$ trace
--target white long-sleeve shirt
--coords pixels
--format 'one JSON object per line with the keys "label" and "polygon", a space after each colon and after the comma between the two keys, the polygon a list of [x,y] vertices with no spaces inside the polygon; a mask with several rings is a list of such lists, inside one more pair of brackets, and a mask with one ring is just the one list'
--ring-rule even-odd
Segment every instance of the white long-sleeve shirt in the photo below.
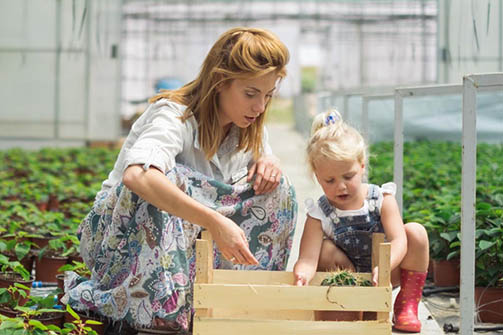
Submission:
{"label": "white long-sleeve shirt", "polygon": [[[124,170],[130,165],[142,164],[145,169],[154,166],[165,173],[174,167],[176,163],[180,163],[211,177],[224,182],[231,182],[236,181],[247,174],[247,170],[253,159],[253,153],[235,150],[239,142],[239,128],[233,125],[228,135],[224,140],[216,154],[209,161],[205,157],[204,151],[199,147],[197,121],[192,116],[183,123],[180,119],[187,107],[165,99],[160,99],[149,106],[133,125],[121,149],[113,169],[102,185],[102,191],[107,189],[121,181]],[[264,147],[263,154],[273,154],[268,142],[267,130],[264,129],[263,143]]]}

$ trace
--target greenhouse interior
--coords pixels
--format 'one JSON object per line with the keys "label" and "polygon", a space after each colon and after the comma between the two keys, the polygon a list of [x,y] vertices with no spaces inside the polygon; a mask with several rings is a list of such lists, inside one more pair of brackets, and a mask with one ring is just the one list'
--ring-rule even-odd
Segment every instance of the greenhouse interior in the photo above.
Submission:
{"label": "greenhouse interior", "polygon": [[[256,334],[363,334],[370,331],[378,334],[503,334],[503,0],[69,0],[1,0],[0,5],[0,183],[0,334]],[[320,176],[320,161],[309,156],[317,137],[316,119],[329,129],[344,122],[365,141],[364,159],[336,154],[332,146],[319,152],[330,164],[330,182]],[[366,208],[367,222],[374,214],[366,186],[378,185],[377,220],[385,239],[376,240],[377,230],[364,230],[372,246],[360,258],[361,246],[345,249],[338,232],[347,213]],[[321,274],[345,267],[374,287],[331,287],[361,285],[326,283]],[[357,163],[360,179],[340,170],[342,162]],[[412,300],[407,276],[423,276]],[[332,198],[330,187],[338,181],[350,193]],[[340,198],[359,206],[335,207]],[[372,259],[365,272],[356,262]],[[309,276],[303,285],[296,282],[301,275]],[[324,198],[333,214],[323,210]],[[302,273],[308,258],[314,262]],[[387,183],[393,183],[393,191],[385,191]]]}

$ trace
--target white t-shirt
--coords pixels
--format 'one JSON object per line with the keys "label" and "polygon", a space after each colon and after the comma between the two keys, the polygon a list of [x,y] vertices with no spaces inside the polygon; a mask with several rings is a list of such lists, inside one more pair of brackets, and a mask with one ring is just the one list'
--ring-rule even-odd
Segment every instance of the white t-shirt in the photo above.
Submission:
{"label": "white t-shirt", "polygon": [[[324,214],[323,210],[319,207],[318,202],[314,202],[312,198],[305,199],[306,213],[311,217],[321,221],[322,229],[327,236],[331,236],[333,232],[333,226],[332,219]],[[374,210],[373,204],[369,204],[369,201],[366,196],[363,205],[360,209],[352,210],[342,210],[335,207],[335,216],[339,218],[353,216],[367,215],[369,212]],[[383,201],[383,194],[390,194],[394,196],[396,193],[396,184],[392,182],[389,182],[382,185],[378,190],[378,197],[375,203],[380,213]]]}
{"label": "white t-shirt", "polygon": [[[133,125],[121,149],[112,171],[102,185],[102,191],[111,187],[121,181],[124,170],[130,165],[142,164],[145,170],[153,165],[164,173],[172,169],[178,162],[208,176],[224,182],[232,182],[246,175],[249,166],[253,160],[252,152],[236,151],[235,149],[239,142],[239,128],[233,125],[228,135],[224,140],[217,153],[208,161],[205,157],[204,151],[199,147],[197,121],[192,116],[183,123],[180,119],[187,107],[165,99],[160,99],[149,106]],[[263,143],[264,147],[263,154],[273,154],[268,142],[267,130],[264,129]]]}

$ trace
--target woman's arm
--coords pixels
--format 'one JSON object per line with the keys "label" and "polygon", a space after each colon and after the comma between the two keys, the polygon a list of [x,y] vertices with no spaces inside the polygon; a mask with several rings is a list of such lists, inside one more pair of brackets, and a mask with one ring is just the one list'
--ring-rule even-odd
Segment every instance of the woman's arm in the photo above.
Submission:
{"label": "woman's arm", "polygon": [[384,194],[381,210],[381,219],[387,240],[391,243],[391,255],[390,266],[392,270],[399,266],[407,252],[407,240],[405,231],[398,205],[394,196],[389,194]]}
{"label": "woman's arm", "polygon": [[301,286],[307,285],[313,278],[316,271],[320,254],[323,238],[323,233],[320,220],[315,219],[309,216],[307,216],[300,245],[299,253],[299,257],[294,267],[294,285]]}
{"label": "woman's arm", "polygon": [[162,172],[157,169],[152,167],[145,171],[140,165],[131,165],[124,170],[123,179],[124,185],[142,198],[156,207],[171,214],[203,227],[209,230],[223,256],[227,259],[236,258],[236,263],[245,264],[256,264],[258,263],[254,256],[250,252],[245,234],[233,221],[213,210],[201,204],[187,195],[168,179]]}

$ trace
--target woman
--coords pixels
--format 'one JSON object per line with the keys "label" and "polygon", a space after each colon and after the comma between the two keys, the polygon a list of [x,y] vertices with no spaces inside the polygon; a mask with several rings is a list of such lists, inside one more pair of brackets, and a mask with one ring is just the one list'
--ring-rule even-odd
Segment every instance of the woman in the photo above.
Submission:
{"label": "woman", "polygon": [[85,281],[73,274],[67,275],[67,300],[75,308],[92,310],[113,320],[123,320],[134,326],[153,326],[167,322],[186,330],[190,326],[195,240],[202,228],[210,231],[218,248],[214,266],[247,269],[284,270],[287,262],[296,220],[297,205],[293,188],[282,175],[278,159],[272,155],[264,125],[265,113],[279,82],[286,74],[285,67],[289,58],[288,49],[271,33],[262,29],[234,28],[221,35],[208,54],[196,79],[177,90],[164,92],[152,98],[146,111],[134,124],[121,150],[113,170],[97,195],[93,208],[80,225],[81,253],[92,274],[91,280]]}

